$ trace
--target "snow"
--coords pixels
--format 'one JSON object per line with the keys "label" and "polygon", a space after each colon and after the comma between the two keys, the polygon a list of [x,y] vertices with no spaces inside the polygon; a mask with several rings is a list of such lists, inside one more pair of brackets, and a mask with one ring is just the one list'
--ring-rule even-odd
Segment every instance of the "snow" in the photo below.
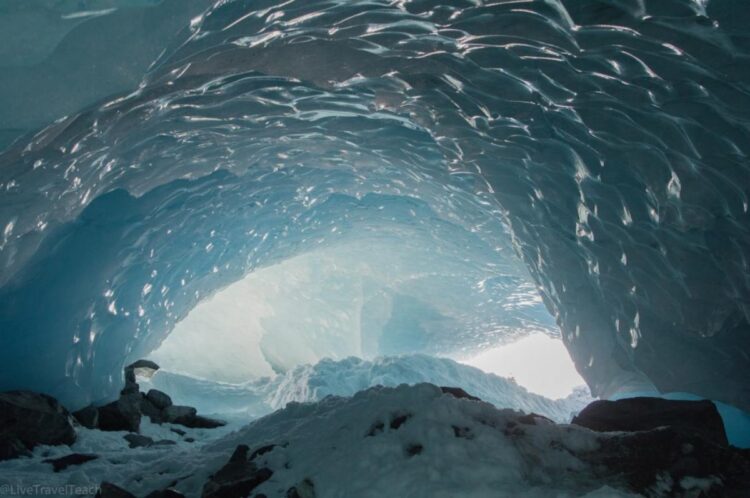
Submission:
{"label": "snow", "polygon": [[237,384],[214,382],[160,370],[149,380],[139,380],[143,389],[154,387],[170,394],[176,403],[194,406],[202,413],[241,414],[257,417],[283,407],[290,402],[317,401],[329,395],[350,396],[363,389],[377,385],[390,386],[427,382],[444,386],[460,386],[471,394],[497,406],[541,414],[559,422],[565,422],[592,400],[586,388],[581,386],[566,398],[553,400],[528,391],[511,380],[448,359],[421,355],[405,355],[379,358],[369,361],[352,357],[337,361],[325,359],[314,365],[303,365],[274,378]]}

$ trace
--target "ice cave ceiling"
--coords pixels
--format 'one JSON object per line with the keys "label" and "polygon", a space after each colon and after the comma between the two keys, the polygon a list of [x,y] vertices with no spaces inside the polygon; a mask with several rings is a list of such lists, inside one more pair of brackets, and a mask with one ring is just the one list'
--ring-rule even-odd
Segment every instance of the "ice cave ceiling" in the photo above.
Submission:
{"label": "ice cave ceiling", "polygon": [[[74,405],[112,395],[119,388],[121,365],[155,349],[180,320],[206,297],[263,269],[317,253],[304,272],[313,283],[337,275],[338,296],[357,295],[359,310],[390,317],[355,339],[352,349],[446,351],[490,345],[529,326],[560,335],[594,394],[610,394],[622,386],[651,383],[661,390],[690,392],[750,409],[750,293],[748,192],[750,188],[750,11],[734,0],[291,1],[223,1],[199,15],[209,2],[110,0],[93,9],[93,2],[48,2],[7,9],[0,64],[0,138],[7,143],[0,160],[0,388],[32,388],[53,394]],[[297,339],[291,323],[271,326],[290,344]],[[283,365],[285,350],[277,345],[268,362]],[[274,293],[297,292],[304,286],[281,283]],[[419,335],[402,341],[395,331],[416,329]],[[334,335],[320,344],[342,345]],[[332,272],[309,276],[322,265]]]}

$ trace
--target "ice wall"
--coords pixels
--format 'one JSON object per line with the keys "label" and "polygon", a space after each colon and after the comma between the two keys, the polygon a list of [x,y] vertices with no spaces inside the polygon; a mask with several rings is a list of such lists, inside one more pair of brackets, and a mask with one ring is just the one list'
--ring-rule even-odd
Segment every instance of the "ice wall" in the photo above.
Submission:
{"label": "ice wall", "polygon": [[[0,156],[0,264],[1,376],[4,388],[24,384],[80,399],[113,393],[121,360],[151,350],[201,299],[258,268],[366,231],[380,232],[384,226],[420,227],[433,235],[438,252],[446,240],[480,239],[507,262],[512,261],[509,239],[538,286],[581,373],[597,395],[652,382],[658,389],[686,391],[749,408],[750,284],[748,280],[748,120],[750,116],[747,11],[729,0],[566,0],[495,2],[273,2],[239,0],[219,3],[170,42],[138,88],[70,116]],[[427,207],[405,217],[414,198]],[[387,220],[371,213],[390,209],[398,211]],[[449,233],[440,233],[434,220],[452,224]],[[389,239],[395,251],[404,238]]]}

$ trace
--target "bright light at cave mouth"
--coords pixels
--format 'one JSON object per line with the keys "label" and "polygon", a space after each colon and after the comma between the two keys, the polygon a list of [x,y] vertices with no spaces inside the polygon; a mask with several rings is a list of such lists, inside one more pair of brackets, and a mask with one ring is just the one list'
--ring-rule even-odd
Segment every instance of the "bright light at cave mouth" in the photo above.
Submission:
{"label": "bright light at cave mouth", "polygon": [[490,349],[463,361],[467,364],[479,368],[486,372],[515,379],[518,384],[530,391],[553,399],[562,398],[570,394],[575,388],[586,383],[577,371],[571,358],[561,341],[540,333],[535,333],[510,344]]}
{"label": "bright light at cave mouth", "polygon": [[[299,255],[257,270],[205,300],[189,313],[150,357],[170,371],[212,381],[240,383],[284,373],[301,365],[313,365],[325,358],[340,360],[350,357],[369,359],[385,356],[421,354],[451,358],[504,377],[512,377],[531,392],[555,399],[567,396],[576,387],[584,384],[560,340],[552,338],[556,327],[533,287],[511,257],[503,259],[491,251],[483,253],[481,243],[468,250],[443,240],[436,246],[411,233],[412,243],[399,243],[392,237],[365,237]],[[429,247],[439,247],[440,251],[424,251]]]}

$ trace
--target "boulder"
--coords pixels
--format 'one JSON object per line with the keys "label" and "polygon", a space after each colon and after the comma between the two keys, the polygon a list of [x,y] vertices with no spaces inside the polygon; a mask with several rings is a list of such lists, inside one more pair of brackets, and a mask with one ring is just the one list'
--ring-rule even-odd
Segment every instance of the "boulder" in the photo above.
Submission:
{"label": "boulder", "polygon": [[249,447],[245,445],[238,445],[227,464],[210,477],[204,486],[201,498],[234,498],[242,496],[248,496],[258,486],[269,479],[273,475],[273,471],[265,467],[259,468],[248,459]]}
{"label": "boulder", "polygon": [[135,370],[126,368],[124,372],[125,386],[121,391],[121,395],[133,394],[139,392],[139,386],[136,381]]}
{"label": "boulder", "polygon": [[164,409],[163,414],[166,421],[172,423],[181,423],[178,421],[197,416],[197,410],[193,407],[178,405],[171,405]]}
{"label": "boulder", "polygon": [[714,404],[708,400],[698,401],[671,400],[649,397],[634,397],[615,401],[599,400],[591,403],[572,419],[572,423],[598,432],[643,431],[663,427],[670,427],[687,435],[697,435],[717,444],[727,446],[728,442],[722,420]]}
{"label": "boulder", "polygon": [[171,398],[165,393],[161,391],[154,389],[150,389],[146,395],[146,399],[147,399],[156,407],[161,410],[165,409],[173,405]]}
{"label": "boulder", "polygon": [[70,445],[75,441],[76,437],[72,418],[68,411],[53,398],[43,394],[27,391],[10,391],[0,393],[0,459],[14,458],[26,454],[37,445]]}
{"label": "boulder", "polygon": [[100,486],[99,490],[95,496],[97,498],[136,498],[134,495],[123,489],[111,483],[107,482],[102,482]]}
{"label": "boulder", "polygon": [[194,415],[192,416],[185,417],[178,419],[175,423],[191,428],[215,428],[220,427],[226,425],[226,423],[222,421],[198,415]]}
{"label": "boulder", "polygon": [[125,367],[125,370],[132,370],[134,371],[138,369],[146,369],[155,371],[160,369],[159,365],[154,362],[150,360],[144,359],[140,359],[129,365]]}
{"label": "boulder", "polygon": [[97,459],[98,455],[87,454],[74,453],[58,458],[46,459],[42,461],[45,463],[50,463],[53,467],[54,472],[58,472],[71,466],[78,465]]}
{"label": "boulder", "polygon": [[147,398],[145,394],[141,393],[140,408],[142,415],[147,416],[154,423],[160,424],[166,421],[164,414],[162,409],[156,406]]}
{"label": "boulder", "polygon": [[191,428],[215,428],[225,425],[225,422],[197,415],[196,409],[188,406],[172,405],[166,408],[161,412],[166,422],[182,425]]}
{"label": "boulder", "polygon": [[136,394],[122,395],[118,400],[103,406],[99,407],[99,429],[106,431],[121,431],[138,432],[140,428],[141,413],[140,408],[140,394]]}
{"label": "boulder", "polygon": [[578,458],[590,464],[600,477],[614,483],[623,481],[628,490],[648,496],[684,496],[680,483],[686,478],[711,480],[721,476],[717,489],[712,488],[710,494],[699,496],[745,497],[750,486],[750,451],[715,443],[697,434],[688,434],[673,427],[661,427],[656,429],[607,435],[599,440],[600,445],[596,450],[577,454]]}
{"label": "boulder", "polygon": [[15,458],[22,456],[30,456],[33,455],[23,442],[16,438],[8,437],[0,437],[0,461]]}
{"label": "boulder", "polygon": [[75,418],[78,423],[84,427],[92,429],[98,428],[98,421],[99,417],[98,413],[98,409],[92,405],[86,407],[73,413],[73,417]]}

